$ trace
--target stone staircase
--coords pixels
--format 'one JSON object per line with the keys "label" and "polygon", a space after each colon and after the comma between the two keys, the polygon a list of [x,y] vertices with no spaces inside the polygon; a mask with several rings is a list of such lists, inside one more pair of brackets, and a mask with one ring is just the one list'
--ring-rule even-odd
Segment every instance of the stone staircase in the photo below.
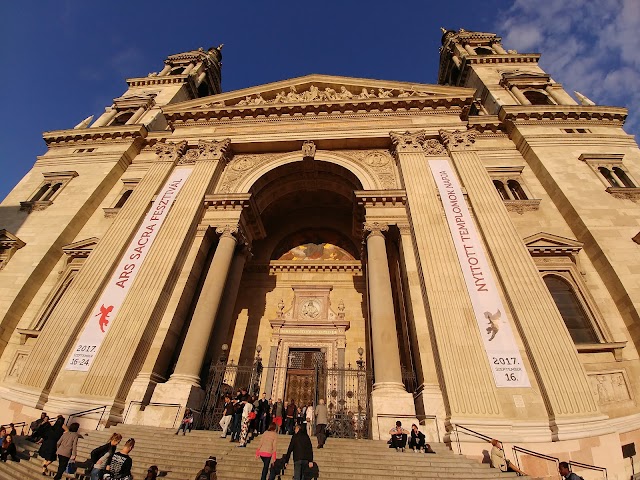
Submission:
{"label": "stone staircase", "polygon": [[[262,462],[255,458],[257,438],[245,448],[236,448],[237,444],[219,437],[219,432],[198,431],[176,436],[173,430],[154,427],[121,424],[102,431],[84,432],[78,446],[77,459],[79,468],[76,478],[85,480],[83,464],[89,457],[92,449],[107,442],[113,431],[123,435],[122,446],[127,438],[135,438],[136,444],[131,454],[133,461],[133,473],[136,480],[144,479],[149,465],[157,465],[160,470],[160,477],[169,480],[192,480],[209,456],[216,456],[218,463],[218,480],[245,479],[260,479]],[[436,454],[419,454],[408,450],[403,453],[390,449],[384,441],[357,440],[329,438],[324,449],[315,449],[316,439],[312,438],[315,460],[319,466],[321,479],[344,480],[447,479],[474,480],[515,478],[514,473],[502,473],[474,460],[453,453],[443,444],[431,444]],[[5,480],[41,479],[41,459],[35,455],[39,446],[17,437],[18,451],[30,457],[19,462],[0,463],[0,479]],[[288,448],[290,436],[278,436],[278,457],[282,456]],[[292,463],[282,478],[288,480],[293,474]],[[55,472],[57,461],[48,468]]]}

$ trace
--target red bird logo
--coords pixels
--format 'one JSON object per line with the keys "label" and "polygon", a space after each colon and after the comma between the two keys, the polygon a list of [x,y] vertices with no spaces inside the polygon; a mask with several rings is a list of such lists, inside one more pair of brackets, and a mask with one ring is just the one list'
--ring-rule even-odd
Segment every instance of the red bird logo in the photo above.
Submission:
{"label": "red bird logo", "polygon": [[100,328],[103,333],[105,332],[104,327],[108,325],[109,322],[108,319],[109,314],[111,313],[113,309],[113,305],[106,307],[105,308],[104,303],[100,308],[100,313],[99,313],[94,316],[100,316],[99,323]]}

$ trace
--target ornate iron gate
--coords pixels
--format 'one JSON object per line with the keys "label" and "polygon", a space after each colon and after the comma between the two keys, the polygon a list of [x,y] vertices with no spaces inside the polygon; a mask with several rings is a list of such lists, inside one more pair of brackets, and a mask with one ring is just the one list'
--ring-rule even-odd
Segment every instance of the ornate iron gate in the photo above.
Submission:
{"label": "ornate iron gate", "polygon": [[334,366],[326,368],[319,372],[324,381],[319,383],[326,385],[326,392],[318,392],[319,398],[325,398],[327,403],[329,420],[327,428],[332,436],[343,438],[371,438],[371,409],[370,400],[372,384],[372,373],[362,368],[339,368]]}

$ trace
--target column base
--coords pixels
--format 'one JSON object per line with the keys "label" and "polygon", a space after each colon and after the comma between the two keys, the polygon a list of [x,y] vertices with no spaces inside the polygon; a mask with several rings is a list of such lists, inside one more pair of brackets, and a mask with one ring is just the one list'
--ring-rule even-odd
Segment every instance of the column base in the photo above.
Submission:
{"label": "column base", "polygon": [[183,374],[179,374],[173,373],[167,383],[174,384],[186,384],[198,387],[200,387],[200,375]]}
{"label": "column base", "polygon": [[376,383],[373,387],[371,398],[372,426],[372,439],[389,439],[389,430],[394,427],[396,421],[401,421],[405,429],[410,430],[412,423],[418,423],[413,395],[405,391],[404,384],[388,382],[389,383]]}
{"label": "column base", "polygon": [[[205,392],[199,386],[187,383],[182,383],[169,381],[155,386],[151,400],[143,409],[132,407],[126,419],[126,423],[144,425],[150,425],[168,428],[177,428],[184,413],[185,408],[191,408],[192,410],[199,411],[204,400]],[[198,415],[196,412],[195,417],[195,422],[198,423]]]}
{"label": "column base", "polygon": [[445,422],[447,414],[442,393],[438,385],[422,384],[414,395],[417,413],[429,416],[435,416],[436,419],[426,418],[424,425],[419,428],[425,435],[428,441],[437,442],[441,442],[445,433]]}

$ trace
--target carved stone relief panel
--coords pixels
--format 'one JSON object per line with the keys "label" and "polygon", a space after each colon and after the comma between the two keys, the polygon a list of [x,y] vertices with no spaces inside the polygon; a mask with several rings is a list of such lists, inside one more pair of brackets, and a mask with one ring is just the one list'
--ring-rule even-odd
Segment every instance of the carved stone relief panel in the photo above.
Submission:
{"label": "carved stone relief panel", "polygon": [[394,189],[399,188],[396,180],[395,165],[393,157],[389,151],[381,149],[379,150],[345,150],[338,152],[352,158],[362,165],[378,179],[383,189]]}
{"label": "carved stone relief panel", "polygon": [[233,159],[226,167],[224,172],[218,189],[218,193],[226,193],[233,192],[240,181],[250,174],[250,172],[263,164],[283,156],[285,154],[274,154],[266,153],[264,154],[241,154],[235,155]]}
{"label": "carved stone relief panel", "polygon": [[592,390],[597,400],[599,405],[606,405],[626,401],[632,399],[625,372],[622,370],[617,371],[603,372],[595,372],[588,375]]}
{"label": "carved stone relief panel", "polygon": [[23,368],[26,362],[28,355],[27,353],[17,353],[12,364],[8,371],[7,375],[7,379],[17,379],[21,373]]}

